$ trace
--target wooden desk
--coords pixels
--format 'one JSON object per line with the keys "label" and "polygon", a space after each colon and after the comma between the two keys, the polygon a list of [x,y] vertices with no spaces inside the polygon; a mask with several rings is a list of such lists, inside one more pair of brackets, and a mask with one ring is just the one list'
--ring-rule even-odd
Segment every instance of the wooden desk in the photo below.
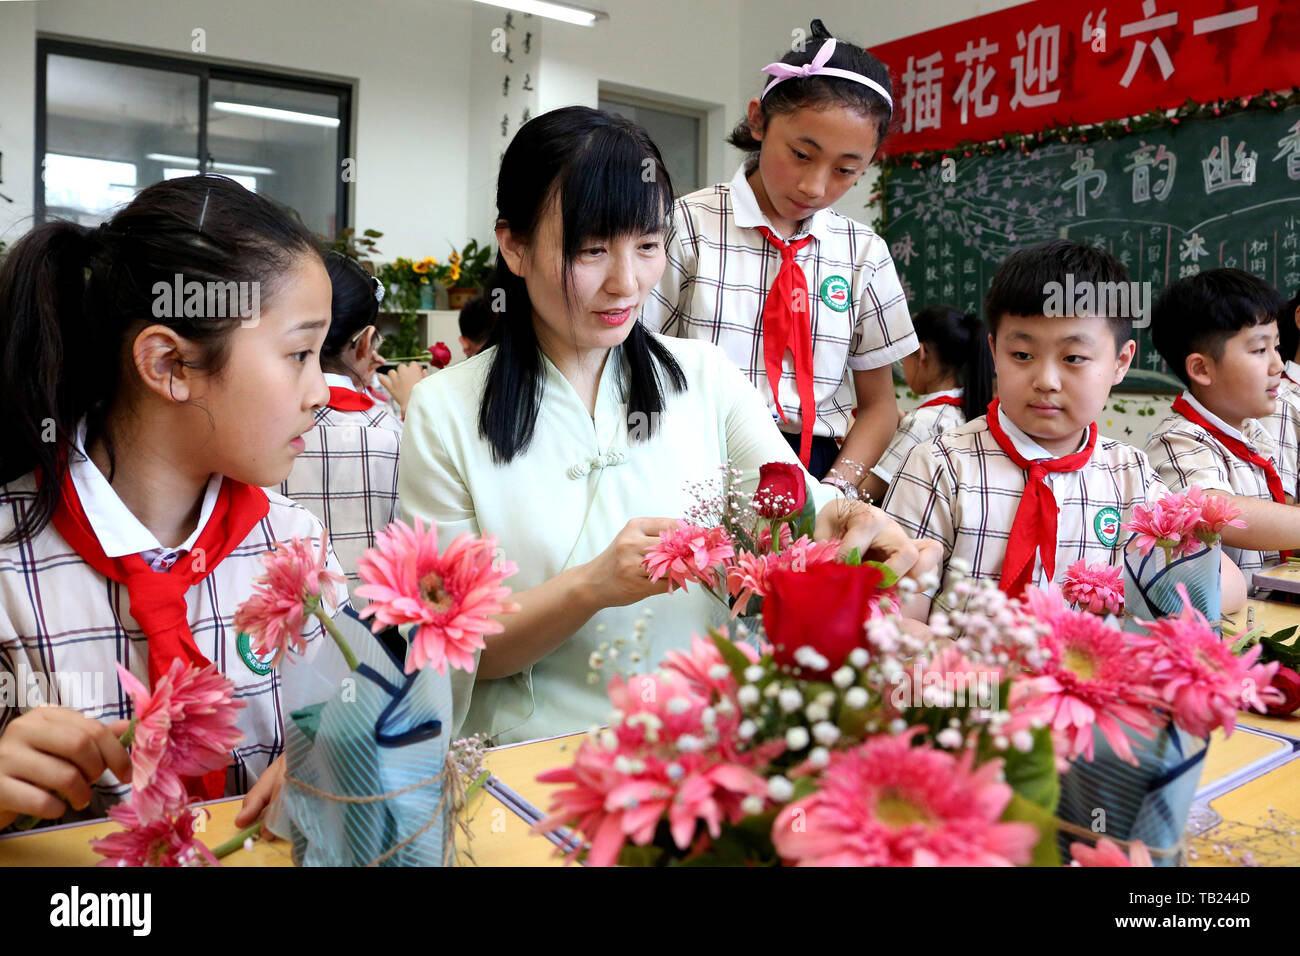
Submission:
{"label": "wooden desk", "polygon": [[1293,751],[1287,742],[1261,733],[1254,733],[1240,727],[1226,740],[1221,728],[1212,734],[1197,793],[1221,792],[1225,784],[1234,785],[1231,781],[1234,776],[1250,772],[1251,765],[1256,765],[1260,774],[1287,760]]}
{"label": "wooden desk", "polygon": [[1247,853],[1260,865],[1300,865],[1300,838],[1295,835],[1300,829],[1300,757],[1294,757],[1282,765],[1231,790],[1211,802],[1211,806],[1225,821],[1190,842],[1190,847],[1196,855],[1194,866],[1221,866],[1244,865]]}
{"label": "wooden desk", "polygon": [[[563,859],[548,840],[531,832],[529,824],[490,794],[481,791],[472,798],[469,813],[471,839],[458,830],[457,843],[460,865],[495,866],[562,866]],[[100,821],[54,827],[0,839],[0,866],[91,866],[103,859],[88,844],[117,829],[114,823]],[[488,752],[486,768],[510,780],[511,788],[545,812],[549,804],[548,787],[535,783],[536,774],[565,764],[583,735],[512,746]],[[237,850],[221,861],[226,866],[293,866],[288,842],[257,840],[253,851]],[[218,846],[239,832],[233,821],[242,803],[242,797],[205,804],[211,817],[205,820],[203,841],[210,846]]]}

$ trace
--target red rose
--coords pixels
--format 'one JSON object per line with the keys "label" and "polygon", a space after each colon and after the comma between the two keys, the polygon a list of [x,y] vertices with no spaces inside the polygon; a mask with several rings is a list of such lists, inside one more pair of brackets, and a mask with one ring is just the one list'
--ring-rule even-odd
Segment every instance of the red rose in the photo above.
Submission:
{"label": "red rose", "polygon": [[445,368],[451,361],[452,356],[450,351],[446,344],[442,342],[438,342],[434,345],[428,347],[431,363],[435,368],[440,369]]}
{"label": "red rose", "polygon": [[1285,666],[1281,666],[1272,679],[1271,686],[1283,694],[1284,698],[1283,703],[1266,705],[1266,710],[1269,715],[1276,716],[1283,716],[1291,714],[1300,708],[1300,675],[1294,670]]}
{"label": "red rose", "polygon": [[[879,598],[879,587],[883,576],[879,570],[868,565],[854,566],[836,562],[812,565],[805,570],[778,569],[771,572],[768,581],[769,590],[761,608],[767,641],[774,646],[773,660],[783,668],[801,667],[801,678],[824,679],[841,667],[851,650],[865,644],[864,624],[871,615],[872,606]],[[815,670],[797,663],[794,653],[803,646],[812,647],[829,662],[824,669]]]}
{"label": "red rose", "polygon": [[805,507],[807,492],[804,473],[800,465],[783,462],[771,462],[761,466],[759,484],[753,499],[754,507],[763,518],[770,520],[780,519],[801,513]]}

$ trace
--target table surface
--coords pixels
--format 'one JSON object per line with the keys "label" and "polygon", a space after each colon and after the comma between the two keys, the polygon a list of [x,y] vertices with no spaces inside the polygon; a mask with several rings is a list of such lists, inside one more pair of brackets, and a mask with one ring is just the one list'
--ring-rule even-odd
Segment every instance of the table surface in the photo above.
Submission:
{"label": "table surface", "polygon": [[[1230,865],[1245,862],[1247,853],[1260,863],[1300,863],[1294,832],[1300,830],[1300,753],[1292,759],[1227,791],[1209,804],[1226,821],[1192,842],[1198,865]],[[532,831],[531,825],[490,793],[480,792],[470,801],[470,838],[457,834],[460,865],[497,866],[551,866],[564,864],[552,843]],[[1270,717],[1242,713],[1239,724],[1283,739],[1239,731],[1226,740],[1219,730],[1212,737],[1200,785],[1203,790],[1256,762],[1281,754],[1300,742],[1300,716]],[[543,812],[548,811],[550,786],[536,782],[536,775],[568,763],[584,733],[488,750],[484,764],[501,782]],[[101,858],[90,849],[89,842],[112,831],[117,825],[104,821],[52,828],[0,840],[0,866],[82,866],[95,864]],[[258,840],[252,852],[237,850],[222,861],[225,866],[292,866],[288,842],[277,840]],[[238,833],[233,821],[242,801],[237,798],[205,805],[211,815],[204,823],[204,842],[216,846]],[[1255,624],[1273,631],[1300,621],[1300,606],[1252,600]],[[1228,623],[1244,625],[1244,612]]]}

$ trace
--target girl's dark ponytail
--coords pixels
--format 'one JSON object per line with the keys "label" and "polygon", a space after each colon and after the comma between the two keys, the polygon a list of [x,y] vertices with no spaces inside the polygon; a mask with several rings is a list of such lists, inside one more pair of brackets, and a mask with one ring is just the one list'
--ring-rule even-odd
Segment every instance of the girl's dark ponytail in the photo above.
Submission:
{"label": "girl's dark ponytail", "polygon": [[963,322],[969,344],[966,354],[968,358],[964,376],[963,408],[968,421],[985,414],[993,396],[995,373],[993,357],[989,344],[987,329],[975,313],[964,313]]}
{"label": "girl's dark ponytail", "polygon": [[246,317],[221,307],[195,315],[186,308],[161,309],[159,288],[173,289],[176,283],[259,283],[261,308],[266,307],[298,256],[320,256],[314,237],[293,214],[225,177],[202,175],[154,183],[97,229],[59,221],[38,225],[16,242],[0,267],[0,395],[7,413],[0,417],[0,485],[39,469],[42,476],[34,505],[23,510],[1,544],[17,543],[42,531],[56,508],[76,427],[86,418],[86,448],[102,438],[112,475],[115,457],[106,425],[110,412],[123,396],[124,370],[131,367],[130,336],[151,324],[163,324],[198,347],[198,367],[213,375],[221,373],[229,353],[229,334]]}
{"label": "girl's dark ponytail", "polygon": [[926,307],[913,316],[913,324],[919,341],[935,351],[938,361],[956,377],[964,389],[963,409],[968,420],[984,414],[993,396],[994,366],[986,328],[977,315],[963,312],[954,306],[941,304]]}

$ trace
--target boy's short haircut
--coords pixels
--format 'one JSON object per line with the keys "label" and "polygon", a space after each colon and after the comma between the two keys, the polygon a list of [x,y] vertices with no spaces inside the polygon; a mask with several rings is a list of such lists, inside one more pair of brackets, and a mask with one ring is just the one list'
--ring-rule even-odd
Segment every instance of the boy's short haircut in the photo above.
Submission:
{"label": "boy's short haircut", "polygon": [[458,322],[461,335],[468,340],[482,346],[489,340],[495,328],[497,315],[491,308],[487,298],[480,293],[460,310]]}
{"label": "boy's short haircut", "polygon": [[[995,340],[1002,317],[1006,315],[1037,316],[1047,315],[1050,299],[1055,295],[1062,303],[1064,291],[1071,288],[1081,290],[1086,282],[1092,284],[1094,301],[1106,301],[1101,292],[1115,288],[1112,284],[1129,283],[1129,274],[1121,262],[1104,250],[1089,245],[1058,239],[1018,250],[1006,258],[997,269],[984,300],[985,320]],[[1107,316],[1107,322],[1115,338],[1117,352],[1132,336],[1132,315],[1116,316]],[[1125,285],[1124,302],[1130,302]]]}
{"label": "boy's short haircut", "polygon": [[1186,358],[1193,353],[1207,354],[1216,360],[1222,357],[1226,341],[1243,328],[1277,321],[1287,305],[1279,292],[1267,282],[1239,269],[1222,268],[1202,272],[1176,281],[1168,286],[1153,305],[1151,331],[1154,346],[1172,371],[1186,386],[1191,384],[1186,372]]}

